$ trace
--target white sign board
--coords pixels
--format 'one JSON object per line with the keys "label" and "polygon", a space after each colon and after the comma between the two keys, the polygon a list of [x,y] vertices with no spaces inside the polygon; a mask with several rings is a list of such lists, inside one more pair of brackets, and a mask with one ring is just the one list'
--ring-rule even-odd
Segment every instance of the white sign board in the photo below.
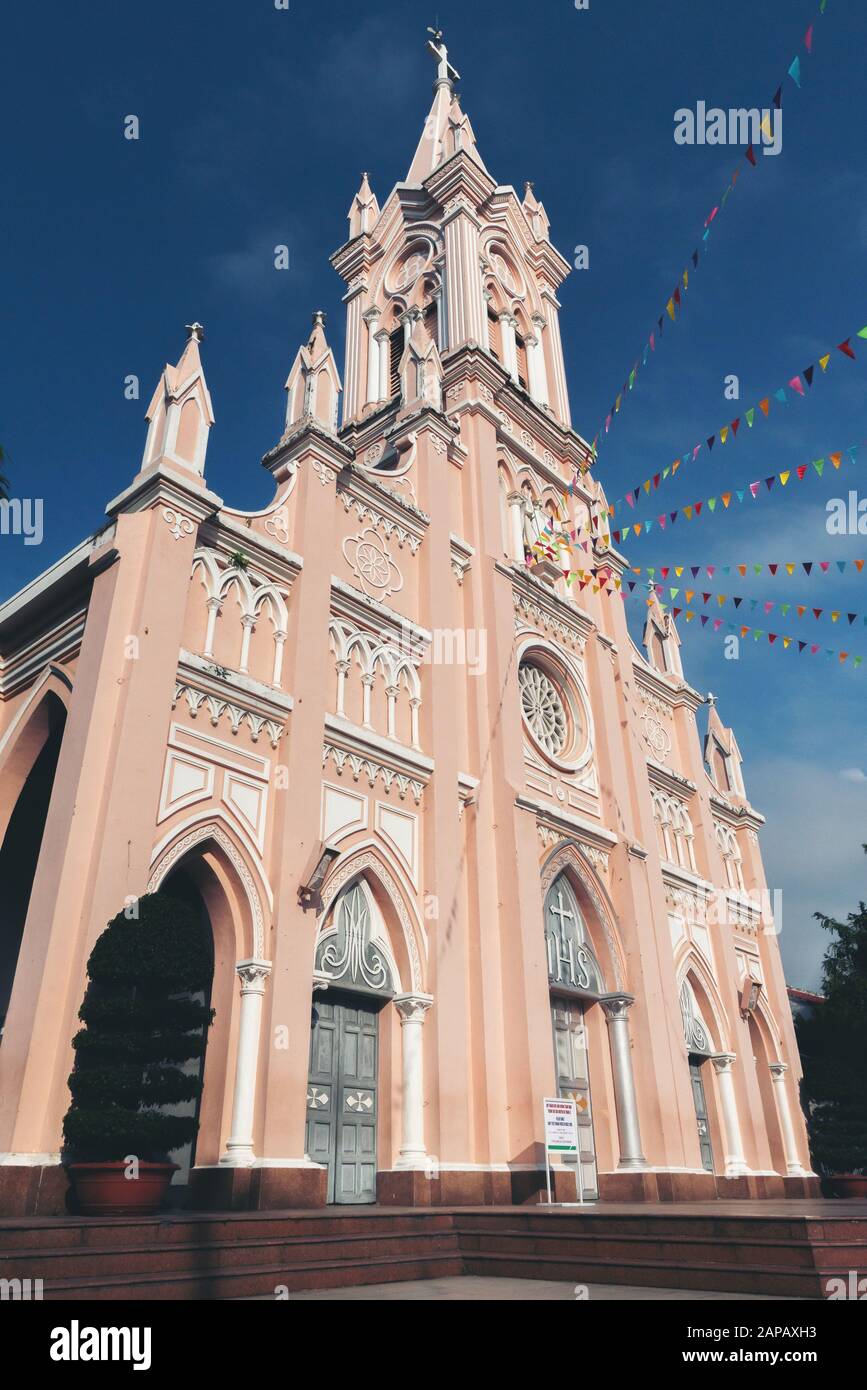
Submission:
{"label": "white sign board", "polygon": [[578,1164],[576,1172],[580,1198],[582,1205],[584,1200],[581,1179],[576,1101],[572,1099],[546,1098],[543,1101],[544,1113],[546,1178],[548,1204],[552,1204],[551,1177],[551,1154],[564,1155],[574,1155]]}
{"label": "white sign board", "polygon": [[576,1103],[572,1100],[544,1098],[545,1142],[547,1151],[562,1154],[578,1154],[578,1133]]}

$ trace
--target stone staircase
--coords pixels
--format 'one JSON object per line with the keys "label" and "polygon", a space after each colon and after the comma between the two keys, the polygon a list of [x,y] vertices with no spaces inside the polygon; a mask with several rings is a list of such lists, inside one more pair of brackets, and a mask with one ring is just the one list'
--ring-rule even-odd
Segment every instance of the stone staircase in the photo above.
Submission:
{"label": "stone staircase", "polygon": [[867,1273],[867,1203],[863,1215],[847,1215],[846,1204],[804,1203],[803,1207],[834,1207],[833,1214],[812,1217],[787,1211],[796,1204],[785,1202],[780,1215],[768,1215],[767,1204],[737,1214],[719,1215],[718,1207],[665,1209],[595,1207],[581,1214],[569,1209],[456,1212],[454,1217],[466,1274],[701,1290],[814,1298],[825,1298],[827,1278],[847,1278],[851,1270]]}
{"label": "stone staircase", "polygon": [[460,1275],[464,1269],[450,1213],[374,1213],[364,1208],[361,1215],[316,1215],[309,1212],[172,1215],[152,1218],[26,1218],[0,1221],[0,1278],[42,1278],[45,1300],[104,1299],[221,1299],[275,1295],[278,1287],[291,1291]]}
{"label": "stone staircase", "polygon": [[541,1207],[405,1209],[375,1207],[228,1214],[170,1213],[151,1218],[22,1217],[0,1219],[0,1279],[42,1279],[45,1300],[230,1299],[316,1289],[467,1274],[823,1298],[828,1278],[867,1275],[867,1203],[783,1202],[778,1203],[713,1203],[663,1208],[609,1203],[585,1209]]}

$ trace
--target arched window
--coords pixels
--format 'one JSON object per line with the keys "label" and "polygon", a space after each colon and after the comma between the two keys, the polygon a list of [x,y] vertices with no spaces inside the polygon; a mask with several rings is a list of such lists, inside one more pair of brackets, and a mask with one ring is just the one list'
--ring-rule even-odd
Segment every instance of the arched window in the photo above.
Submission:
{"label": "arched window", "polygon": [[604,989],[601,972],[592,949],[586,927],[575,893],[567,876],[564,872],[556,878],[547,893],[544,908],[544,922],[548,967],[549,983],[554,987],[586,993],[603,993]]}
{"label": "arched window", "polygon": [[680,1004],[684,1037],[688,1052],[709,1055],[714,1051],[709,1032],[702,1018],[695,995],[689,980],[685,978],[680,989]]}
{"label": "arched window", "polygon": [[339,984],[348,989],[385,994],[394,993],[394,975],[379,925],[374,919],[371,902],[364,884],[359,879],[345,890],[332,911],[330,926],[323,932],[316,949],[315,968],[333,984]]}
{"label": "arched window", "polygon": [[696,872],[692,822],[685,807],[682,802],[672,801],[673,820],[675,844],[678,865],[683,868]]}
{"label": "arched window", "polygon": [[733,890],[741,892],[745,890],[741,856],[736,833],[731,827],[717,821],[714,827],[716,841],[722,853],[727,882],[727,886]]}

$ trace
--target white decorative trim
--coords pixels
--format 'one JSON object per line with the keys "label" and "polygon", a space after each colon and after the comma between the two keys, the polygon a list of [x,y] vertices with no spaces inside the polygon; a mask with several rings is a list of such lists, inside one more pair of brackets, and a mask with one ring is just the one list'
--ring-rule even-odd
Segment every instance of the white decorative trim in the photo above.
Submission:
{"label": "white decorative trim", "polygon": [[221,668],[216,663],[181,649],[172,705],[173,709],[183,697],[194,719],[203,706],[207,709],[212,726],[217,727],[224,716],[228,716],[234,736],[243,724],[249,727],[253,742],[257,741],[263,730],[267,733],[272,747],[276,747],[285,730],[287,715],[294,705],[291,697],[248,676]]}
{"label": "white decorative trim", "polygon": [[380,599],[389,597],[403,588],[403,575],[387,548],[371,526],[362,531],[344,539],[341,549],[343,556],[365,593]]}
{"label": "white decorative trim", "polygon": [[369,870],[378,877],[388,896],[400,922],[410,962],[412,992],[421,991],[423,982],[421,960],[414,930],[400,890],[394,878],[375,853],[367,851],[356,855],[351,854],[343,861],[338,861],[338,865],[325,882],[322,893],[323,910],[320,921],[325,921],[335,900],[347,882]]}
{"label": "white decorative trim", "polygon": [[52,1153],[18,1152],[8,1151],[0,1154],[0,1167],[9,1166],[31,1167],[46,1166],[58,1166],[62,1160],[59,1152]]}
{"label": "white decorative trim", "polygon": [[175,508],[171,507],[163,507],[162,516],[170,528],[170,533],[176,541],[184,535],[192,535],[195,529],[193,521]]}
{"label": "white decorative trim", "polygon": [[463,582],[464,576],[471,567],[471,562],[476,550],[470,544],[455,534],[450,532],[450,558],[451,568],[460,586]]}
{"label": "white decorative trim", "polygon": [[152,870],[147,887],[147,893],[155,892],[180,859],[199,844],[212,840],[219,846],[229,859],[238,874],[246,894],[252,915],[253,953],[254,958],[263,958],[265,929],[261,901],[250,869],[233,843],[218,825],[208,822],[189,832],[176,842],[155,864],[152,859]]}
{"label": "white decorative trim", "polygon": [[323,768],[330,757],[335,765],[338,775],[342,774],[345,765],[349,766],[352,772],[354,781],[358,782],[363,772],[366,777],[370,788],[374,788],[377,778],[381,779],[386,792],[391,790],[392,785],[396,786],[400,799],[404,800],[408,793],[412,792],[416,805],[420,802],[425,783],[420,780],[408,777],[381,762],[326,742],[323,746]]}

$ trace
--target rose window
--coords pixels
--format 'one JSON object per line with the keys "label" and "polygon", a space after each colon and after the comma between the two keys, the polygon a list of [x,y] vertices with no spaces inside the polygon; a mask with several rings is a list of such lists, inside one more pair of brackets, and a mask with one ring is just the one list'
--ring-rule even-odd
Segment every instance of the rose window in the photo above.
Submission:
{"label": "rose window", "polygon": [[569,724],[567,713],[559,691],[553,680],[540,667],[523,663],[519,669],[519,683],[523,716],[529,729],[539,744],[552,756],[556,757],[562,753],[567,743]]}
{"label": "rose window", "polygon": [[389,573],[389,565],[387,556],[376,546],[367,541],[358,545],[356,562],[360,574],[371,583],[377,587],[383,587],[388,583]]}

